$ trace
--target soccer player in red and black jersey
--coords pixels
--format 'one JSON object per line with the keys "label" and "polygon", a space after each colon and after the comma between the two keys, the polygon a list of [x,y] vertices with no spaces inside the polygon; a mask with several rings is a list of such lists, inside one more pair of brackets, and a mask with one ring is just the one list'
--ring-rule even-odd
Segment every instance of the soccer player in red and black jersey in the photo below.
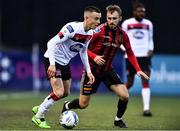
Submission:
{"label": "soccer player in red and black jersey", "polygon": [[106,8],[107,12],[107,22],[99,26],[96,30],[96,32],[93,37],[89,45],[89,49],[88,54],[90,58],[90,65],[93,75],[94,73],[95,78],[95,82],[92,84],[87,84],[88,80],[87,73],[85,72],[83,73],[82,78],[82,86],[80,90],[80,95],[79,99],[74,99],[73,101],[69,102],[65,102],[64,105],[62,112],[66,110],[79,108],[80,109],[86,108],[88,105],[90,100],[91,94],[96,93],[97,89],[102,81],[105,84],[109,90],[114,92],[119,98],[119,101],[117,106],[118,108],[116,116],[114,121],[114,125],[119,127],[122,128],[127,128],[127,126],[122,119],[122,117],[125,112],[128,101],[129,94],[125,84],[122,82],[120,78],[114,70],[112,66],[113,56],[114,58],[115,53],[119,48],[120,50],[120,45],[123,44],[123,45],[126,49],[127,54],[130,61],[135,68],[137,72],[137,74],[148,79],[148,76],[144,73],[141,70],[138,64],[130,45],[129,39],[127,35],[124,31],[122,31],[118,25],[122,18],[121,16],[122,12],[119,6],[117,5],[110,5]]}

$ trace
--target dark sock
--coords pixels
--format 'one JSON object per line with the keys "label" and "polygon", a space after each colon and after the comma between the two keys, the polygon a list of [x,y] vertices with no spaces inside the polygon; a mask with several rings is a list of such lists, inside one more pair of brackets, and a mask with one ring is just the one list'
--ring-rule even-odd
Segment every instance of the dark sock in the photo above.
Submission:
{"label": "dark sock", "polygon": [[119,99],[118,105],[117,108],[118,106],[117,117],[120,118],[123,116],[124,112],[125,113],[128,101],[124,101]]}
{"label": "dark sock", "polygon": [[71,101],[68,105],[69,109],[81,109],[81,108],[79,104],[79,99],[75,99]]}

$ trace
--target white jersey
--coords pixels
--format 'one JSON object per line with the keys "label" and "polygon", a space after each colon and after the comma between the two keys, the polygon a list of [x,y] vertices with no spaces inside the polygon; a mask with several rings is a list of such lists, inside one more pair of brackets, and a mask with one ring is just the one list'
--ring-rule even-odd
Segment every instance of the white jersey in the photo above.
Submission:
{"label": "white jersey", "polygon": [[79,52],[82,61],[84,65],[86,70],[88,73],[91,72],[90,69],[87,52],[87,48],[89,43],[91,39],[93,34],[93,30],[85,31],[83,26],[83,22],[72,22],[68,23],[61,29],[59,33],[50,40],[48,41],[47,46],[48,48],[44,55],[47,58],[49,58],[50,64],[51,65],[55,65],[55,62],[59,63],[61,65],[67,65],[73,57],[75,57]]}
{"label": "white jersey", "polygon": [[152,22],[144,18],[141,22],[138,21],[134,18],[130,18],[126,20],[122,23],[122,29],[127,33],[130,40],[131,46],[134,53],[136,57],[146,57],[149,50],[154,50],[153,33],[153,27]]}

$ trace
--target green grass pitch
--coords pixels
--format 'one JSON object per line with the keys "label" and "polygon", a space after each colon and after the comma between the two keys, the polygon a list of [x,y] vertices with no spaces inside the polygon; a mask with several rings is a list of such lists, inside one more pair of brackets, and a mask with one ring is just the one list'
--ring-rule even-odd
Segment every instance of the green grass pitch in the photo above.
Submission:
{"label": "green grass pitch", "polygon": [[[124,120],[129,126],[128,130],[180,130],[180,96],[175,97],[165,96],[152,96],[151,102],[151,106],[153,115],[152,117],[142,117],[142,103],[141,96],[130,96],[130,98],[127,110],[124,116]],[[38,105],[45,97],[49,93],[32,94],[34,93],[0,93],[0,130],[41,130],[37,127],[31,123],[31,119],[32,115],[31,109],[34,105]],[[88,108],[83,110],[73,110],[78,114],[79,118],[79,125],[73,130],[119,130],[119,128],[113,126],[113,122],[116,112],[118,99],[115,95],[111,94],[100,94],[98,93],[92,96],[91,102]],[[64,128],[59,125],[58,122],[61,109],[65,100],[71,100],[74,98],[78,97],[78,94],[74,94],[62,100],[61,100],[47,113],[46,118],[47,122],[52,126],[51,130],[64,130]]]}

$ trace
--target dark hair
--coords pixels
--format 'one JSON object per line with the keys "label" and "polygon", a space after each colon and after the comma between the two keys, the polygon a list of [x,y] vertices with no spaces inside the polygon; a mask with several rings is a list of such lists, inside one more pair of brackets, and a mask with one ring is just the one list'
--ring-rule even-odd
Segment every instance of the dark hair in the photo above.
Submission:
{"label": "dark hair", "polygon": [[86,8],[85,6],[84,12],[94,12],[101,13],[100,9],[96,8],[98,7],[92,6],[87,6]]}
{"label": "dark hair", "polygon": [[140,3],[135,3],[133,6],[133,10],[136,10],[138,8],[145,8],[144,4]]}
{"label": "dark hair", "polygon": [[117,5],[110,5],[106,7],[106,11],[109,12],[114,13],[112,12],[117,11],[119,14],[120,16],[122,13],[122,12],[121,8]]}

